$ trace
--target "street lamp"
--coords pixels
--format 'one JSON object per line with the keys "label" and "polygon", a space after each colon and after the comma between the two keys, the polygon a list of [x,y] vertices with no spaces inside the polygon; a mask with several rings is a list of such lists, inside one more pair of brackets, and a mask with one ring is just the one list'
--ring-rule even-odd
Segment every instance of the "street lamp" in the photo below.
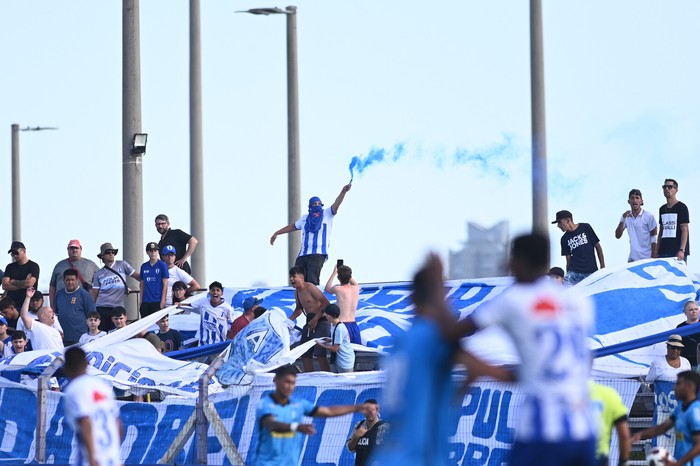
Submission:
{"label": "street lamp", "polygon": [[140,156],[145,155],[146,151],[147,139],[148,134],[144,133],[135,133],[133,137],[133,141],[131,151],[132,156]]}
{"label": "street lamp", "polygon": [[[285,10],[278,8],[256,8],[236,12],[258,15],[264,15],[283,14],[287,16],[287,86],[288,108],[288,224],[294,223],[301,215],[300,206],[301,202],[300,177],[299,142],[298,90],[297,47],[296,6],[287,6]],[[301,239],[299,235],[288,235],[288,261],[290,269],[294,265],[301,246]]]}
{"label": "street lamp", "polygon": [[20,167],[19,144],[19,131],[32,131],[55,130],[59,128],[53,127],[28,127],[20,129],[18,124],[11,124],[11,161],[12,183],[12,240],[21,240],[21,214],[20,191]]}

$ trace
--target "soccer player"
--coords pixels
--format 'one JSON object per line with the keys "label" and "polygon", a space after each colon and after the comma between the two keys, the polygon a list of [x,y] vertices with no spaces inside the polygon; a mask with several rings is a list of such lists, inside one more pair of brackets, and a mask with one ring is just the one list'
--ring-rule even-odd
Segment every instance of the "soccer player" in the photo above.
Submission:
{"label": "soccer player", "polygon": [[700,388],[700,375],[692,371],[685,371],[678,374],[676,383],[674,387],[674,392],[678,403],[671,416],[662,423],[639,432],[632,436],[632,442],[638,442],[642,440],[658,436],[675,427],[676,439],[674,454],[677,462],[668,462],[666,466],[683,465],[687,464],[694,465],[700,461],[700,403],[697,397],[697,393]]}
{"label": "soccer player", "polygon": [[[525,393],[515,440],[511,452],[509,464],[513,466],[559,464],[590,466],[594,462],[596,425],[590,406],[588,383],[590,368],[590,356],[587,337],[592,336],[594,316],[592,302],[572,288],[567,290],[546,277],[550,260],[550,247],[548,239],[539,233],[517,237],[512,244],[510,264],[516,283],[493,300],[453,327],[455,333],[464,335],[492,325],[498,325],[510,335],[522,360],[515,375]],[[470,371],[470,377],[479,374],[478,359],[470,354],[465,363]]]}
{"label": "soccer player", "polygon": [[79,451],[77,464],[87,466],[118,465],[122,464],[120,457],[120,446],[123,435],[123,427],[113,393],[111,388],[100,379],[87,375],[87,362],[85,352],[77,346],[67,349],[64,356],[65,362],[63,369],[64,373],[71,381],[65,390],[65,410],[66,416],[71,423],[76,434]]}
{"label": "soccer player", "polygon": [[364,412],[366,408],[364,404],[353,405],[323,406],[316,406],[311,402],[305,399],[297,398],[292,395],[295,387],[297,370],[294,366],[288,365],[276,369],[274,379],[275,391],[261,398],[256,409],[256,419],[259,429],[259,438],[254,465],[262,466],[297,465],[302,451],[303,439],[302,435],[312,435],[316,432],[314,425],[301,423],[304,416],[324,418],[341,416],[360,411]]}
{"label": "soccer player", "polygon": [[607,466],[609,462],[610,443],[613,425],[618,433],[619,447],[619,464],[623,465],[629,460],[631,447],[629,426],[627,420],[628,410],[617,391],[611,387],[591,381],[589,385],[591,399],[593,408],[598,417],[599,428],[596,452],[596,465]]}

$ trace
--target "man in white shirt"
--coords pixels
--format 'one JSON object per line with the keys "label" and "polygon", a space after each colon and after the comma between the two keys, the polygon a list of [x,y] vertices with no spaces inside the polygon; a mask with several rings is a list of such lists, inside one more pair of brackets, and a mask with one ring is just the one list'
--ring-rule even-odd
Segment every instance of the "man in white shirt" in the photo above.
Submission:
{"label": "man in white shirt", "polygon": [[55,321],[55,315],[53,310],[48,307],[41,308],[37,313],[37,320],[33,320],[29,313],[29,304],[31,299],[35,292],[33,287],[27,289],[25,299],[21,309],[20,318],[26,329],[29,337],[32,343],[32,350],[46,350],[63,351],[64,348],[61,335],[58,330],[52,327]]}
{"label": "man in white shirt", "polygon": [[628,203],[631,209],[624,212],[615,231],[615,238],[620,239],[625,229],[627,229],[630,243],[630,253],[628,258],[628,262],[651,258],[656,255],[658,226],[653,214],[641,208],[644,204],[641,191],[637,189],[633,189],[629,192],[628,199]]}

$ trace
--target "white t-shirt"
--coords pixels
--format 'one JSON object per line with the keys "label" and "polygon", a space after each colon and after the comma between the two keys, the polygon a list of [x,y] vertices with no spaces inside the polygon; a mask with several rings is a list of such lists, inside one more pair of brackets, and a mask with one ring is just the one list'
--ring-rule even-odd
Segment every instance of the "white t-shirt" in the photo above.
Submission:
{"label": "white t-shirt", "polygon": [[630,243],[630,253],[627,261],[634,261],[651,258],[651,240],[652,238],[650,234],[658,226],[655,218],[651,213],[642,209],[638,216],[635,218],[631,215],[623,220],[623,226],[627,229]]}
{"label": "white t-shirt", "polygon": [[172,305],[172,287],[175,282],[180,281],[184,282],[188,286],[193,279],[192,276],[180,268],[175,266],[169,269],[169,276],[167,286],[166,298],[165,305],[168,306]]}
{"label": "white t-shirt", "polygon": [[[18,318],[16,329],[23,331],[27,333],[27,330],[22,319]],[[57,317],[56,317],[52,326],[61,333],[63,333],[63,330]],[[29,311],[29,315],[33,320],[37,321],[38,319],[37,314],[33,312]],[[27,334],[27,337],[29,340],[29,334]]]}
{"label": "white t-shirt", "polygon": [[90,335],[88,331],[82,335],[79,340],[79,345],[81,346],[85,344],[107,335],[108,334],[104,331],[100,331],[99,333],[95,335]]}
{"label": "white t-shirt", "polygon": [[201,301],[198,307],[200,314],[200,346],[225,341],[227,338],[227,334],[233,321],[233,310],[229,304],[225,301],[215,307],[211,305],[210,300],[206,299]]}
{"label": "white t-shirt", "polygon": [[[92,432],[98,465],[122,465],[120,454],[121,441],[118,424],[119,412],[112,390],[106,383],[99,379],[88,375],[83,375],[71,381],[65,390],[65,415],[71,423],[76,434],[78,446],[81,450],[79,457],[82,461],[81,465],[89,465],[87,450],[79,434],[78,420],[85,417],[89,417],[92,425]],[[72,458],[71,464],[77,464],[77,458]]]}
{"label": "white t-shirt", "polygon": [[646,383],[652,383],[657,380],[660,381],[675,382],[677,379],[677,374],[684,371],[691,371],[691,366],[689,362],[686,358],[679,356],[681,361],[679,368],[675,368],[669,365],[665,356],[663,356],[655,359],[652,363],[646,378]]}
{"label": "white t-shirt", "polygon": [[500,295],[476,310],[472,317],[478,328],[483,328],[492,325],[499,325],[510,335],[520,355],[521,363],[517,370],[520,382],[526,396],[519,416],[518,439],[525,441],[536,439],[553,442],[588,439],[595,435],[596,424],[589,408],[588,381],[590,370],[590,354],[587,337],[592,336],[594,319],[593,304],[590,298],[582,296],[574,288],[566,289],[546,277],[531,284],[515,284]]}
{"label": "white t-shirt", "polygon": [[331,346],[336,344],[340,345],[335,362],[340,369],[353,369],[355,361],[355,354],[352,348],[349,334],[346,325],[340,321],[337,326],[333,326],[331,333]]}
{"label": "white t-shirt", "polygon": [[54,328],[37,321],[32,321],[32,328],[26,330],[27,337],[32,341],[32,350],[51,350],[64,351],[64,345],[60,333]]}

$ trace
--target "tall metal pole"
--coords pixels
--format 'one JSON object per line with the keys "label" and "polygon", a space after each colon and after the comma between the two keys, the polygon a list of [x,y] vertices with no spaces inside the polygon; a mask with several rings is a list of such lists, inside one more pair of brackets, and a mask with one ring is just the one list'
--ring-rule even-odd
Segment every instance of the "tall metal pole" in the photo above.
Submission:
{"label": "tall metal pole", "polygon": [[19,124],[11,124],[11,160],[12,192],[12,240],[21,240],[21,231],[20,188],[20,169],[19,146]]}
{"label": "tall metal pole", "polygon": [[[294,223],[301,215],[300,207],[301,203],[300,170],[298,90],[297,43],[296,6],[287,6],[287,80],[288,106],[288,223]],[[288,235],[288,261],[290,269],[294,264],[301,246],[301,238],[299,234]]]}
{"label": "tall metal pole", "polygon": [[206,243],[205,238],[204,215],[202,129],[201,69],[200,0],[190,0],[190,136],[190,213],[191,233],[198,241],[196,258],[192,258],[192,264],[193,276],[202,284],[207,283],[205,277],[206,268],[205,259],[205,251]]}
{"label": "tall metal pole", "polygon": [[[133,266],[137,267],[141,264],[143,257],[143,197],[142,174],[142,157],[132,155],[133,138],[135,133],[141,133],[140,45],[139,0],[123,0],[123,96],[122,100],[123,112],[122,126],[123,138],[122,160],[123,176],[123,241],[124,259]],[[138,318],[138,312],[135,299],[127,299],[126,303],[128,320],[134,320]]]}
{"label": "tall metal pole", "polygon": [[542,7],[541,0],[530,0],[531,85],[532,152],[532,230],[548,236],[548,211],[547,174],[545,107],[543,34],[542,29]]}

